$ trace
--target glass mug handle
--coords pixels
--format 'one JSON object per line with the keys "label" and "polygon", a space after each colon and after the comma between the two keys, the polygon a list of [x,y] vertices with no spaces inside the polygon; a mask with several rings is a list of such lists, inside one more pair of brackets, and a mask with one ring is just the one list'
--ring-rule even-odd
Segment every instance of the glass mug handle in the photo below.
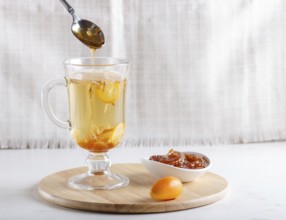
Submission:
{"label": "glass mug handle", "polygon": [[56,86],[65,86],[66,88],[66,81],[63,79],[56,79],[49,81],[43,86],[41,96],[42,105],[47,115],[53,123],[62,128],[66,129],[70,129],[70,123],[67,121],[63,121],[57,118],[53,111],[53,110],[49,102],[49,95],[51,90]]}

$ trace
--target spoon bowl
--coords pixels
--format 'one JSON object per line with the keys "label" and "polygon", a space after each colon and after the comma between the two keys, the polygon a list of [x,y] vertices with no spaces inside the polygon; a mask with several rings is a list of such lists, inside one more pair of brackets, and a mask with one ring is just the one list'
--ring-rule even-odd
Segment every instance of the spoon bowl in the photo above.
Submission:
{"label": "spoon bowl", "polygon": [[81,19],[74,22],[73,23],[71,29],[73,34],[84,44],[91,48],[96,49],[101,48],[105,41],[104,35],[100,28],[95,24],[87,20],[86,20]]}
{"label": "spoon bowl", "polygon": [[181,168],[170,165],[155,161],[145,158],[141,159],[141,162],[150,173],[160,178],[167,176],[173,176],[178,178],[183,182],[190,182],[196,179],[204,174],[211,168],[212,164],[211,160],[206,155],[196,152],[182,152],[185,153],[192,154],[196,154],[201,156],[204,157],[208,164],[205,168],[195,169]]}
{"label": "spoon bowl", "polygon": [[81,19],[76,15],[74,10],[69,4],[66,0],[60,0],[61,2],[67,10],[72,16],[73,18],[73,22],[71,28],[71,30],[75,37],[88,47],[92,49],[96,49],[101,48],[103,44],[104,46],[105,40],[104,35],[100,28],[95,24],[90,21],[82,19]]}

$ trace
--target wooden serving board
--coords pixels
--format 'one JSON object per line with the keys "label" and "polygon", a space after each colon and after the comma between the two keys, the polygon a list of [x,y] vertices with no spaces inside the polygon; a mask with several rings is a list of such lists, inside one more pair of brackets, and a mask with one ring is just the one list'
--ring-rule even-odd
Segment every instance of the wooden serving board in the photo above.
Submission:
{"label": "wooden serving board", "polygon": [[225,179],[213,173],[209,172],[192,182],[183,184],[183,191],[179,197],[174,200],[166,201],[156,201],[152,200],[149,194],[151,187],[155,182],[158,179],[149,173],[142,164],[116,164],[111,166],[111,171],[117,173],[128,176],[130,181],[129,185],[123,188],[107,190],[82,191],[69,188],[66,183],[68,178],[74,175],[85,172],[87,168],[78,168],[62,171],[45,177],[38,185],[38,192],[43,198],[53,203],[58,205],[75,209],[104,212],[123,213],[145,213],[164,212],[188,209],[205,205],[210,204],[219,200],[226,194],[228,184]]}

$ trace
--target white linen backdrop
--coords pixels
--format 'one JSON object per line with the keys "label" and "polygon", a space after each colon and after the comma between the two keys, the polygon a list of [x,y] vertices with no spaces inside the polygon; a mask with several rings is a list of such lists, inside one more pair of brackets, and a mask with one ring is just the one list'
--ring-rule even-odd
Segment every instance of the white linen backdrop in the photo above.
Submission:
{"label": "white linen backdrop", "polygon": [[[201,145],[280,140],[286,138],[286,1],[279,0],[111,0],[69,0],[80,17],[93,21],[101,27],[106,37],[106,45],[96,52],[96,56],[110,56],[128,58],[131,63],[129,74],[126,116],[127,130],[123,146],[150,146]],[[45,82],[51,79],[64,77],[62,62],[68,58],[84,56],[90,56],[90,51],[71,34],[70,29],[72,19],[58,0],[45,1],[41,0],[0,0],[0,132],[0,148],[56,148],[73,146],[69,132],[56,127],[43,112],[40,99],[41,89]],[[67,94],[65,88],[58,88],[52,94],[52,103],[58,116],[68,120]]]}

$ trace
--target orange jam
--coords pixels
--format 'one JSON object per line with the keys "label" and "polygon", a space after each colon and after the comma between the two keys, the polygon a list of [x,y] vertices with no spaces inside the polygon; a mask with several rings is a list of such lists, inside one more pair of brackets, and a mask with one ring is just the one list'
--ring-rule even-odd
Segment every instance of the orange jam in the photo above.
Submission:
{"label": "orange jam", "polygon": [[178,151],[174,151],[172,148],[171,150],[169,150],[168,154],[164,155],[154,155],[149,158],[149,160],[151,160],[170,165],[181,168],[192,169],[199,169],[204,168],[208,165],[208,161],[202,156],[198,154],[194,153],[183,153]]}

